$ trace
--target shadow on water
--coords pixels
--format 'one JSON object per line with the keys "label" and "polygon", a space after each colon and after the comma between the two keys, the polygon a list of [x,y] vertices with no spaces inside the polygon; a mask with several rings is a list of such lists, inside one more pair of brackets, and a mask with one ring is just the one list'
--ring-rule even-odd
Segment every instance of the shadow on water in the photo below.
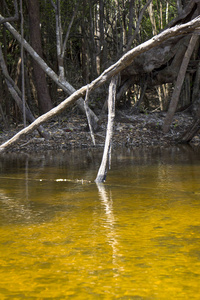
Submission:
{"label": "shadow on water", "polygon": [[[66,211],[78,208],[73,204],[77,202],[76,195],[80,195],[87,189],[95,191],[95,184],[93,183],[101,161],[102,150],[92,150],[77,150],[66,152],[53,153],[49,152],[42,155],[10,154],[5,154],[0,157],[0,169],[1,173],[0,194],[1,203],[0,216],[0,224],[16,222],[18,223],[23,222],[44,222],[54,217],[57,212],[65,210]],[[125,193],[129,193],[133,188],[138,187],[135,196],[145,188],[155,190],[155,185],[161,189],[165,185],[165,189],[161,193],[169,192],[173,187],[172,181],[177,179],[172,177],[179,176],[183,183],[185,174],[181,172],[183,166],[190,165],[190,169],[200,163],[199,148],[193,148],[187,145],[165,148],[156,147],[129,149],[124,148],[113,151],[112,160],[112,168],[108,174],[106,185],[112,186],[113,190],[118,189],[122,189]],[[173,176],[170,171],[176,164],[180,170],[178,174],[174,173]],[[82,184],[75,179],[91,181],[91,184]],[[193,192],[200,193],[200,189]],[[153,167],[154,173],[150,174]],[[195,173],[190,175],[195,177]],[[178,186],[175,184],[175,190]]]}
{"label": "shadow on water", "polygon": [[0,160],[1,179],[0,184],[0,299],[65,299],[69,297],[79,299],[199,299],[200,261],[200,189],[199,185],[200,171],[200,163],[199,148],[183,145],[166,148],[157,147],[113,150],[112,167],[108,174],[106,184],[95,184],[94,182],[101,160],[102,151],[93,149],[81,151],[50,153],[41,156],[17,155],[1,155]]}

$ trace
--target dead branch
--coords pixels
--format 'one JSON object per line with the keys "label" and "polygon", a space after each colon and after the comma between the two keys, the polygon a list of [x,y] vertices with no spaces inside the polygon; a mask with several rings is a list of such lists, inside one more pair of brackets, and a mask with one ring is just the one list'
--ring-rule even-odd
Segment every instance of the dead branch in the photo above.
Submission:
{"label": "dead branch", "polygon": [[[172,37],[184,34],[188,34],[194,31],[195,29],[200,27],[200,15],[198,17],[187,23],[170,28],[153,37],[153,38],[134,48],[125,54],[114,64],[108,68],[97,78],[89,84],[90,91],[94,90],[98,87],[102,85],[106,82],[112,77],[119,73],[129,65],[131,64],[135,57],[148,50],[159,45],[164,41]],[[60,113],[67,107],[71,105],[86,94],[87,85],[85,85],[71,95],[62,102],[59,105],[37,119],[30,125],[19,132],[11,139],[0,146],[0,152],[3,152],[15,143],[19,141],[20,138],[36,129],[40,125],[56,115]],[[53,71],[49,69],[49,73]],[[0,18],[1,21],[1,15]]]}
{"label": "dead branch", "polygon": [[192,35],[187,49],[184,56],[179,72],[172,96],[169,108],[163,125],[163,132],[166,133],[169,131],[171,123],[177,107],[181,90],[184,80],[189,61],[192,54],[197,41],[199,37],[196,35]]}
{"label": "dead branch", "polygon": [[[0,23],[3,22],[5,27],[7,28],[19,43],[23,43],[23,47],[40,66],[43,71],[61,88],[70,95],[77,91],[76,90],[69,82],[68,82],[64,79],[60,78],[47,64],[37,53],[30,45],[26,40],[21,38],[21,36],[9,22],[4,22],[5,18],[0,14]],[[88,108],[90,115],[91,123],[95,131],[98,127],[98,118],[90,108]],[[77,103],[78,108],[79,107],[81,111],[85,112],[84,104],[84,100],[80,97],[80,98],[76,99]]]}
{"label": "dead branch", "polygon": [[[4,74],[6,83],[9,91],[16,103],[21,112],[26,114],[26,119],[27,119],[29,123],[31,123],[35,121],[35,119],[27,104],[24,108],[22,98],[22,94],[21,92],[12,79],[9,74],[7,68],[3,55],[2,49],[0,45],[0,64],[3,74]],[[41,136],[42,136],[47,139],[49,138],[49,135],[43,127],[44,126],[39,125],[37,129]]]}

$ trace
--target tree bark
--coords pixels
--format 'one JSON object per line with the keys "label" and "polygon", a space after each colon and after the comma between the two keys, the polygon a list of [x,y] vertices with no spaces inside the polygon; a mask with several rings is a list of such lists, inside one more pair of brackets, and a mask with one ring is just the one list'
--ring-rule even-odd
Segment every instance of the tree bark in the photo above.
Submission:
{"label": "tree bark", "polygon": [[21,91],[22,95],[23,111],[23,119],[24,127],[26,127],[26,108],[25,89],[25,74],[24,69],[25,71],[24,62],[24,49],[23,45],[24,33],[24,24],[23,9],[23,5],[22,0],[20,0],[20,7],[21,25],[21,35],[22,39],[21,46]]}
{"label": "tree bark", "polygon": [[[33,61],[33,70],[36,86],[38,98],[38,104],[40,113],[42,114],[50,110],[53,106],[51,100],[47,83],[45,73],[37,63],[34,59]],[[39,4],[38,0],[28,0],[28,8],[30,28],[30,38],[31,44],[33,48],[42,59],[43,56],[41,37],[40,26],[39,8]]]}
{"label": "tree bark", "polygon": [[192,93],[192,112],[195,116],[196,117],[197,117],[199,108],[200,108],[200,63],[199,61],[198,65],[194,81]]}
{"label": "tree bark", "polygon": [[166,133],[169,131],[172,120],[177,107],[181,90],[184,80],[187,68],[189,62],[195,46],[198,39],[198,35],[192,35],[187,49],[185,53],[184,58],[182,62],[174,89],[171,100],[170,104],[166,117],[164,121],[163,128],[163,132]]}
{"label": "tree bark", "polygon": [[152,1],[148,7],[148,11],[152,27],[152,29],[153,35],[157,34],[157,29],[155,17],[153,8],[153,4]]}
{"label": "tree bark", "polygon": [[[141,21],[142,23],[142,19],[147,7],[151,4],[152,0],[148,0],[147,2],[142,9],[139,15],[137,22],[135,31],[133,35],[128,34],[128,42],[126,48],[126,52],[130,50],[133,42],[139,32]],[[130,29],[130,24],[129,26],[129,31]]]}
{"label": "tree bark", "polygon": [[181,143],[189,143],[198,132],[199,132],[200,128],[200,113],[198,118],[196,118],[196,119],[193,123],[191,127],[187,131],[181,138],[178,142]]}
{"label": "tree bark", "polygon": [[[5,77],[6,83],[8,87],[9,91],[16,103],[22,114],[25,113],[27,121],[28,119],[29,123],[31,123],[35,121],[35,119],[30,110],[28,107],[24,107],[23,102],[21,98],[21,93],[17,86],[16,86],[14,82],[9,75],[6,65],[4,60],[2,50],[0,45],[0,65],[3,73]],[[49,135],[41,125],[38,128],[38,133],[39,131],[40,135],[47,139],[49,138]]]}
{"label": "tree bark", "polygon": [[96,178],[94,182],[99,183],[105,182],[107,173],[108,163],[109,165],[109,170],[110,168],[111,162],[111,158],[112,140],[114,123],[115,113],[115,109],[116,89],[118,77],[117,75],[113,77],[109,86],[108,105],[108,120],[106,138],[105,142],[104,151],[101,164]]}
{"label": "tree bark", "polygon": [[[58,76],[45,62],[38,54],[29,44],[24,38],[23,40],[24,48],[32,57],[41,68],[57,85],[70,95],[77,91],[76,90],[70,83],[65,80],[61,80]],[[20,44],[21,42],[21,35],[14,29],[10,23],[6,22],[4,25],[13,35],[17,40]],[[91,123],[93,127],[94,131],[98,129],[98,118],[90,108],[88,108],[89,110]],[[78,98],[76,103],[79,109],[83,112],[85,112],[84,104],[84,100],[80,96],[80,100]],[[0,22],[5,19],[0,15]]]}
{"label": "tree bark", "polygon": [[[185,34],[193,31],[200,26],[200,16],[191,21],[182,25],[179,25],[168,29],[155,36],[149,40],[131,50],[122,56],[116,63],[112,65],[108,68],[97,78],[89,84],[89,89],[90,91],[94,90],[105,83],[111,78],[119,73],[132,63],[135,57],[148,50],[159,45],[164,41],[174,36]],[[81,97],[83,97],[87,91],[88,85],[82,87],[50,111],[36,119],[33,123],[19,132],[11,139],[0,146],[0,153],[4,152],[4,151],[10,147],[15,143],[19,141],[19,139],[34,130],[40,125],[56,115],[62,112],[65,108],[74,103]]]}

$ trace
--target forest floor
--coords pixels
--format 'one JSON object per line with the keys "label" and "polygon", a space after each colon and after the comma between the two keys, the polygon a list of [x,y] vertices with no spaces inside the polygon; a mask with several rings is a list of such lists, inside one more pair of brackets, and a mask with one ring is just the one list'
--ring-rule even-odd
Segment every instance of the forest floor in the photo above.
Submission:
{"label": "forest floor", "polygon": [[[129,111],[116,112],[113,141],[113,147],[121,147],[123,146],[132,148],[142,146],[164,146],[176,143],[177,141],[189,127],[194,119],[190,114],[185,112],[177,113],[174,117],[169,133],[165,134],[162,131],[162,127],[166,113],[160,112],[156,112],[143,114],[143,113],[134,115]],[[24,137],[16,144],[7,150],[7,152],[24,152],[28,153],[43,152],[51,150],[55,151],[64,150],[68,150],[76,148],[89,148],[94,147],[90,133],[88,130],[87,121],[85,116],[75,111],[74,113],[70,113],[58,117],[49,121],[42,126],[50,133],[50,138],[47,140],[39,136],[38,132],[36,131]],[[107,115],[101,119],[101,124],[99,130],[95,134],[96,147],[103,147],[104,145],[107,122]],[[1,144],[9,139],[24,127],[21,124],[19,125],[10,127],[8,131],[3,128],[0,129],[0,144]],[[198,134],[193,138],[192,143],[195,144],[200,145],[200,135]]]}

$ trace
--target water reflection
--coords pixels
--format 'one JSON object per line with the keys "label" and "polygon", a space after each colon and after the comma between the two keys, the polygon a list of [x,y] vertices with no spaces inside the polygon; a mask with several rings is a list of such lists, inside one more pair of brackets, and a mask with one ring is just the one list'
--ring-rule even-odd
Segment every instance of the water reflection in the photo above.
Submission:
{"label": "water reflection", "polygon": [[101,160],[101,153],[89,151],[89,154],[83,152],[52,154],[40,157],[0,157],[1,178],[0,185],[0,299],[7,299],[136,299],[199,299],[200,257],[200,205],[199,198],[200,158],[198,150],[186,147],[173,147],[169,149],[136,149],[132,150],[122,149],[113,154],[112,170],[109,172],[106,184],[101,185],[93,183],[76,182],[75,178],[91,180],[95,178],[98,166]]}
{"label": "water reflection", "polygon": [[106,220],[105,225],[104,225],[107,230],[108,228],[107,236],[109,245],[111,245],[112,249],[112,261],[114,268],[116,271],[113,276],[119,276],[120,270],[121,272],[123,268],[119,266],[117,259],[120,255],[118,247],[118,238],[117,234],[115,230],[115,219],[114,215],[113,206],[112,193],[110,189],[109,193],[108,193],[104,184],[98,183],[96,183],[99,193],[100,199],[104,208],[105,212]]}

